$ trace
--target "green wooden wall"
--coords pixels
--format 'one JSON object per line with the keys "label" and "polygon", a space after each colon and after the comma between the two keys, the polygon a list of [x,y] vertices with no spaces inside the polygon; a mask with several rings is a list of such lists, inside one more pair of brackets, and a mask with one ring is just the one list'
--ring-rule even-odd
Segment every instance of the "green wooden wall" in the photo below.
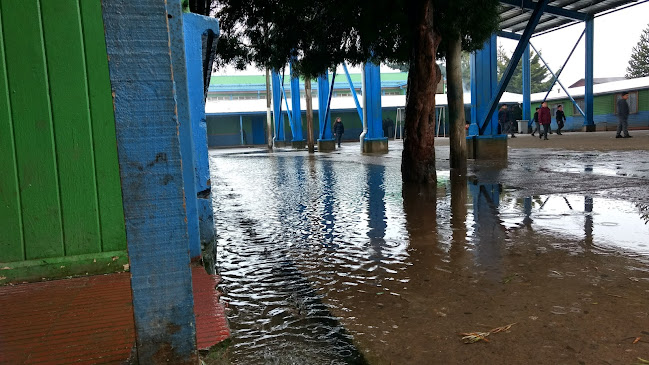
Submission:
{"label": "green wooden wall", "polygon": [[126,244],[113,110],[100,0],[1,0],[0,5],[0,172],[0,262],[7,263],[49,258],[58,258],[126,250]]}

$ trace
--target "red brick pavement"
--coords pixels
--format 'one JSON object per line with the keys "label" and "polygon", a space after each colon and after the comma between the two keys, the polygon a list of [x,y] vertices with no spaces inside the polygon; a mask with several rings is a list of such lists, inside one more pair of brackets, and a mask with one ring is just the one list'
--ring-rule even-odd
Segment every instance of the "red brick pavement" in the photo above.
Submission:
{"label": "red brick pavement", "polygon": [[[0,287],[0,364],[119,364],[128,359],[135,341],[130,280],[129,273],[113,274]],[[229,337],[229,332],[223,306],[215,287],[219,280],[218,276],[208,275],[202,267],[194,267],[192,272],[198,348],[206,349]]]}

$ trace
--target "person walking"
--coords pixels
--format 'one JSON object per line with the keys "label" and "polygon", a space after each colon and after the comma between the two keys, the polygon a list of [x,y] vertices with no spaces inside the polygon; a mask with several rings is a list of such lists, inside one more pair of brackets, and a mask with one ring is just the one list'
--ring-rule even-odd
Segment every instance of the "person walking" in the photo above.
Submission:
{"label": "person walking", "polygon": [[341,145],[342,136],[344,133],[344,126],[342,122],[340,117],[337,117],[334,124],[333,129],[334,136],[336,139],[337,144],[340,149]]}
{"label": "person walking", "polygon": [[[628,132],[628,124],[629,106],[627,100],[629,96],[629,92],[623,92],[620,99],[617,102],[618,124],[617,130],[615,138],[631,138]],[[624,134],[622,137],[622,133]]]}
{"label": "person walking", "polygon": [[556,116],[557,128],[557,135],[562,135],[561,130],[564,127],[566,118],[563,109],[562,105],[558,105],[558,107],[555,116]]}
{"label": "person walking", "polygon": [[539,110],[538,115],[539,122],[543,127],[543,131],[539,136],[539,138],[544,137],[544,140],[548,140],[548,133],[550,129],[551,119],[551,112],[549,108],[547,106],[547,102],[543,101],[542,106]]}
{"label": "person walking", "polygon": [[513,127],[511,126],[509,113],[507,105],[502,105],[498,113],[498,121],[501,127],[501,134],[507,134],[511,132],[511,136],[512,138],[516,138]]}
{"label": "person walking", "polygon": [[534,128],[531,134],[533,136],[535,136],[535,133],[538,132],[539,134],[539,138],[541,138],[541,132],[540,125],[538,117],[538,114],[540,107],[535,108],[535,112],[533,118]]}

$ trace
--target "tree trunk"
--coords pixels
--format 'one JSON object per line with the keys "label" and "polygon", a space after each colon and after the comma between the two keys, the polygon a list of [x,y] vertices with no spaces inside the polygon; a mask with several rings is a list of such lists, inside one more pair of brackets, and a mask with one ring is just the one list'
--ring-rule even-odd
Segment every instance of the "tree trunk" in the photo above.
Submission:
{"label": "tree trunk", "polygon": [[436,184],[434,139],[435,125],[435,95],[437,85],[441,79],[441,73],[435,61],[440,38],[433,30],[433,0],[411,0],[407,2],[409,20],[413,27],[411,36],[412,48],[410,57],[405,116],[405,131],[401,170],[403,181],[427,184]]}
{"label": "tree trunk", "polygon": [[271,118],[271,101],[272,97],[270,89],[270,83],[271,85],[270,76],[270,72],[268,68],[266,70],[266,87],[267,121],[267,146],[270,151],[273,147],[273,134]]}
{"label": "tree trunk", "polygon": [[460,173],[466,172],[467,160],[466,137],[465,126],[466,122],[463,95],[463,91],[461,61],[461,41],[458,35],[452,39],[447,39],[448,48],[446,53],[447,81],[447,90],[449,114],[450,136],[450,165],[451,169],[455,169]]}
{"label": "tree trunk", "polygon": [[308,153],[314,153],[314,147],[313,124],[313,115],[312,102],[311,85],[311,81],[309,77],[305,77],[304,83],[305,85],[306,112],[307,124],[307,137]]}

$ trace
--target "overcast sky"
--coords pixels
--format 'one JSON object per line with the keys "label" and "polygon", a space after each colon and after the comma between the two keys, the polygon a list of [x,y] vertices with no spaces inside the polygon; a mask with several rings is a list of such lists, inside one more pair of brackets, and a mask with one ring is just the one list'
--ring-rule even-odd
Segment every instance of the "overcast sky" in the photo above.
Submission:
{"label": "overcast sky", "polygon": [[[623,77],[633,48],[637,43],[643,30],[649,26],[649,1],[638,5],[606,15],[601,16],[595,19],[594,52],[594,77]],[[572,26],[543,35],[532,38],[531,42],[540,52],[553,71],[557,71],[565,61],[572,48],[584,29],[585,23],[578,23]],[[566,87],[584,77],[585,71],[585,58],[584,37],[570,59],[564,71],[560,76],[560,80]],[[249,75],[262,74],[262,72],[252,67],[245,71],[236,71],[232,69],[226,69],[214,74],[223,75],[245,74]],[[510,55],[516,47],[516,41],[500,38],[497,40]],[[395,71],[382,65],[382,72],[393,72]],[[359,73],[360,69],[350,68],[350,73]],[[340,67],[338,73],[344,72]]]}
{"label": "overcast sky", "polygon": [[[626,68],[634,46],[639,42],[642,31],[649,26],[649,1],[638,5],[596,18],[594,26],[594,77],[623,77],[626,73]],[[585,23],[579,23],[572,26],[543,35],[532,38],[531,42],[541,53],[545,60],[555,73],[563,65],[572,48],[584,29]],[[559,79],[566,87],[584,77],[585,73],[585,37],[583,37],[561,75]],[[516,46],[516,41],[499,38],[498,42],[511,54]]]}

